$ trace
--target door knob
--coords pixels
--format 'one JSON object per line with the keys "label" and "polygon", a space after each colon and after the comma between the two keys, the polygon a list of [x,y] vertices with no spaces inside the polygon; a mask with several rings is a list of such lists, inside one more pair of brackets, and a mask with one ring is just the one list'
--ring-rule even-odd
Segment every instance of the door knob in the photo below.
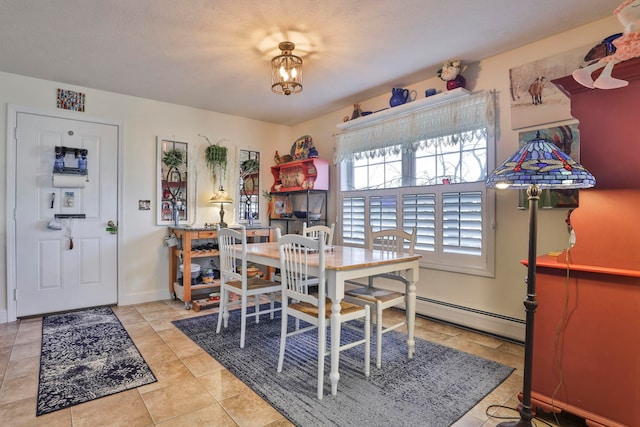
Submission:
{"label": "door knob", "polygon": [[111,220],[110,219],[107,223],[107,226],[106,231],[107,231],[112,234],[117,234],[118,230],[118,228],[117,223]]}

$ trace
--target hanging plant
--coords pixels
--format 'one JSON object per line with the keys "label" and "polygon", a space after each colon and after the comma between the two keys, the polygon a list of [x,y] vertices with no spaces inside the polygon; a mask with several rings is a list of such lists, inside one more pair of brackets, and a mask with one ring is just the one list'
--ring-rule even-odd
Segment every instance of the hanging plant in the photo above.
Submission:
{"label": "hanging plant", "polygon": [[207,165],[214,175],[216,174],[216,170],[220,170],[220,171],[223,176],[226,172],[227,164],[227,147],[222,146],[217,144],[211,144],[208,138],[204,136],[198,135],[206,139],[209,144],[205,150],[205,160]]}
{"label": "hanging plant", "polygon": [[177,167],[181,166],[184,162],[184,152],[180,150],[174,149],[166,151],[163,155],[162,161],[168,168]]}

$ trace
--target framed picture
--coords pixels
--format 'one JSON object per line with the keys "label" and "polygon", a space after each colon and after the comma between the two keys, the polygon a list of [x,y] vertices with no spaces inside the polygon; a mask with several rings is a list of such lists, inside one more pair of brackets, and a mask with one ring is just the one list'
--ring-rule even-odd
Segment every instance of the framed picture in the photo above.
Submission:
{"label": "framed picture", "polygon": [[281,196],[273,196],[273,218],[281,218],[283,213],[288,213],[289,211],[287,208],[287,198],[286,194]]}
{"label": "framed picture", "polygon": [[568,75],[583,65],[585,56],[597,42],[557,55],[538,60],[509,70],[511,105],[511,129],[517,129],[572,119],[569,97],[562,92],[553,84],[551,80]]}
{"label": "framed picture", "polygon": [[[580,143],[578,122],[570,124],[522,132],[519,133],[519,147],[521,147],[529,141],[535,138],[539,131],[541,137],[555,144],[562,151],[573,159],[579,162],[580,158]],[[542,192],[539,202],[539,207],[544,209],[561,208],[574,208],[578,207],[579,197],[579,189],[555,190],[549,190],[545,189]],[[521,209],[528,209],[528,197],[525,190],[520,190],[518,208]]]}
{"label": "framed picture", "polygon": [[56,105],[58,109],[59,108],[73,111],[84,112],[85,110],[85,95],[84,93],[68,90],[61,89],[57,89],[57,101]]}

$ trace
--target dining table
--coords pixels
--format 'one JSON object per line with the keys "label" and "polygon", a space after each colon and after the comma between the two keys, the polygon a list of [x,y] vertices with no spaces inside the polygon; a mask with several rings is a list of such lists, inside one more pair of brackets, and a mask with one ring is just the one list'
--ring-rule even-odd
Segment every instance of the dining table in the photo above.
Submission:
{"label": "dining table", "polygon": [[[406,309],[407,313],[407,336],[408,358],[413,358],[415,350],[414,330],[415,326],[416,292],[416,286],[419,276],[419,262],[421,255],[410,255],[405,253],[393,254],[375,249],[371,250],[360,247],[333,245],[325,250],[325,271],[327,295],[331,300],[330,337],[330,371],[331,391],[332,395],[336,395],[340,376],[339,371],[340,315],[341,307],[340,302],[344,298],[345,282],[378,274],[391,273],[401,271],[409,283],[407,291]],[[277,242],[247,244],[247,261],[273,268],[280,268],[279,250]],[[318,254],[309,254],[307,259],[308,271],[310,275],[318,275]],[[236,250],[241,252],[241,246],[237,245]]]}

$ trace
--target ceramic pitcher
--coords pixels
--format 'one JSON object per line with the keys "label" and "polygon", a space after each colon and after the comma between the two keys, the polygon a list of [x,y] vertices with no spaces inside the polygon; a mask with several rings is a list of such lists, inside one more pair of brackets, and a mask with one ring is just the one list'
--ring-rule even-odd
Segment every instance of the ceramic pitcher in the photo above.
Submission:
{"label": "ceramic pitcher", "polygon": [[400,88],[393,88],[392,91],[392,95],[390,99],[390,106],[393,107],[400,105],[401,105],[407,102],[409,95],[409,91],[408,89]]}

